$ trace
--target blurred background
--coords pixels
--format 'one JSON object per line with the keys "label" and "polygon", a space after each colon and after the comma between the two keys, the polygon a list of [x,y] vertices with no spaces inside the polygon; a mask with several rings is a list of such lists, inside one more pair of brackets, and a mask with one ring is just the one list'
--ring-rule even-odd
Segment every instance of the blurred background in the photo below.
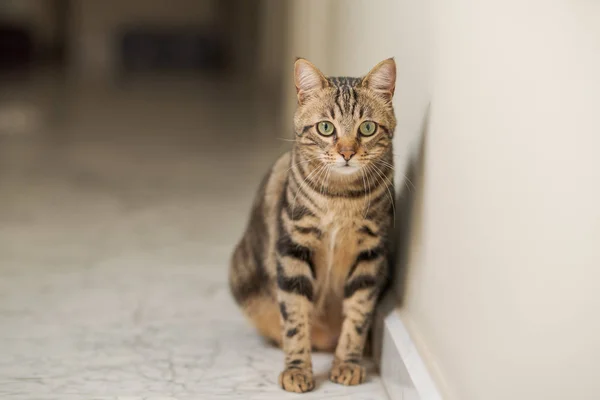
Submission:
{"label": "blurred background", "polygon": [[[199,231],[198,220],[208,224],[200,239],[229,250],[245,223],[247,208],[257,181],[270,163],[289,143],[276,138],[291,138],[290,123],[282,130],[282,65],[270,66],[272,58],[283,64],[288,3],[272,1],[200,0],[153,1],[37,0],[3,0],[0,4],[0,185],[2,221],[22,226],[30,236],[27,240],[17,237],[12,229],[3,244],[19,265],[27,255],[15,252],[35,238],[63,243],[73,232],[66,233],[66,226],[73,225],[86,254],[93,235],[96,248],[108,240],[121,240],[97,231],[98,211],[112,218],[120,207],[149,208],[155,203],[171,208]],[[54,239],[48,238],[40,226],[24,226],[22,219],[56,229]],[[221,208],[233,204],[241,217],[219,215]],[[236,224],[234,229],[221,223],[224,234],[216,225],[221,217]],[[54,226],[54,218],[62,222]]]}
{"label": "blurred background", "polygon": [[403,0],[0,0],[0,393],[11,398],[43,397],[58,393],[138,396],[149,393],[228,395],[276,390],[274,365],[280,365],[280,354],[265,347],[240,317],[227,292],[225,281],[229,252],[242,232],[258,181],[276,157],[290,147],[292,114],[296,103],[291,67],[295,56],[307,57],[328,75],[361,76],[382,59],[394,56],[399,67],[394,103],[398,120],[395,141],[399,233],[394,306],[437,389],[429,393],[414,383],[413,371],[383,363],[382,374],[354,392],[328,392],[331,397],[426,399],[595,399],[600,391],[595,362],[600,355],[600,208],[600,117],[600,2],[588,0],[430,0],[415,2]]}

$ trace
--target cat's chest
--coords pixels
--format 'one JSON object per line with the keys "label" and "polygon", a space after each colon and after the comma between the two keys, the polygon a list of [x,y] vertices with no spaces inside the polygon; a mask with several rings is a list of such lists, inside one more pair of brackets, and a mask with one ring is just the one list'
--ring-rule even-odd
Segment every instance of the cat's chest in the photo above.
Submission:
{"label": "cat's chest", "polygon": [[344,218],[331,214],[323,217],[321,223],[322,239],[317,250],[316,271],[317,279],[322,285],[326,280],[328,286],[336,291],[341,291],[350,268],[354,264],[358,251],[358,241],[357,232],[360,222],[355,218]]}

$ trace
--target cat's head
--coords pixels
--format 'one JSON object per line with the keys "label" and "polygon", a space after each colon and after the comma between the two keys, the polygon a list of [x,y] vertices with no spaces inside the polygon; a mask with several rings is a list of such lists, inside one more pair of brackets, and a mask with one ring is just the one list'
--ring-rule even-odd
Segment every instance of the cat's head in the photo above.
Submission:
{"label": "cat's head", "polygon": [[376,65],[366,76],[359,78],[337,77],[326,77],[310,62],[301,58],[296,60],[294,73],[298,104],[294,119],[297,149],[306,159],[317,160],[324,165],[329,166],[332,172],[344,175],[351,175],[359,172],[363,168],[376,163],[389,155],[392,147],[392,138],[396,123],[392,103],[396,77],[396,66],[393,59],[385,60]]}

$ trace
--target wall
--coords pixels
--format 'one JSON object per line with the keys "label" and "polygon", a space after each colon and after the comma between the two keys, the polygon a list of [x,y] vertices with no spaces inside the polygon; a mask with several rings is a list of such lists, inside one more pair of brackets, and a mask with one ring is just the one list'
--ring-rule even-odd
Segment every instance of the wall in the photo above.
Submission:
{"label": "wall", "polygon": [[432,17],[435,34],[432,109],[427,139],[420,240],[415,240],[404,313],[426,347],[446,384],[446,391],[456,399],[594,399],[600,392],[595,363],[600,355],[600,294],[597,283],[600,279],[600,163],[597,154],[600,144],[600,120],[597,112],[600,99],[600,4],[584,0],[544,1],[434,1]]}
{"label": "wall", "polygon": [[[306,57],[327,55],[326,74],[359,74],[383,57],[395,55],[398,62],[398,82],[395,103],[399,114],[396,151],[411,153],[423,126],[427,126],[423,165],[413,222],[402,315],[446,398],[465,400],[527,399],[596,399],[600,390],[596,362],[600,357],[600,176],[600,114],[600,3],[588,0],[476,0],[382,1],[374,2],[346,0],[310,4],[315,9],[330,7],[329,32]],[[313,26],[295,26],[295,35],[308,35]]]}

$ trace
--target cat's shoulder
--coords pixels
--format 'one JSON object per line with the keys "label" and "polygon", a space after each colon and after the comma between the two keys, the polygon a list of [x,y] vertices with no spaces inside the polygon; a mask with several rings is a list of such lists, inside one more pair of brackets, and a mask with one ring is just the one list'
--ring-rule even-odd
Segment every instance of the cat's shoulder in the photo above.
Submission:
{"label": "cat's shoulder", "polygon": [[290,164],[291,156],[291,152],[286,152],[277,159],[266,175],[263,181],[263,186],[261,189],[262,195],[267,203],[275,206],[278,202],[285,187],[285,182],[286,182]]}
{"label": "cat's shoulder", "polygon": [[271,174],[282,177],[287,175],[290,167],[291,159],[291,151],[287,151],[278,158],[273,165]]}

